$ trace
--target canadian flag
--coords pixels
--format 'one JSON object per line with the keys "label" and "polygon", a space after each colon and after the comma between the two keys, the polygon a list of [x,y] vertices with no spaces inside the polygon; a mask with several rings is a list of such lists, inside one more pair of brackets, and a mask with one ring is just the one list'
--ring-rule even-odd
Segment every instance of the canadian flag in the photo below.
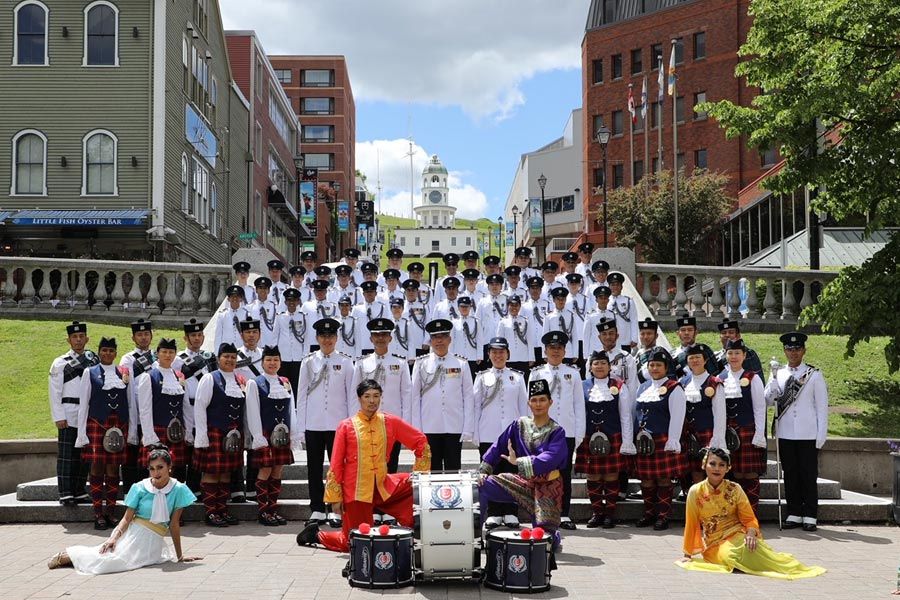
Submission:
{"label": "canadian flag", "polygon": [[634,84],[629,84],[628,89],[628,93],[627,104],[629,113],[631,114],[632,124],[637,124],[636,108],[632,89]]}

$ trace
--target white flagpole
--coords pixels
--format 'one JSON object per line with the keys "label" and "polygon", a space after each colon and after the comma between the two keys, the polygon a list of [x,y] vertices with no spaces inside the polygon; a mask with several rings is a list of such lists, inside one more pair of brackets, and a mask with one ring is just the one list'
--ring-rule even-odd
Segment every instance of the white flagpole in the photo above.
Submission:
{"label": "white flagpole", "polygon": [[677,118],[677,97],[676,80],[674,76],[675,60],[675,50],[676,40],[673,39],[671,43],[670,74],[670,94],[673,99],[672,103],[673,117],[673,157],[674,191],[673,197],[674,203],[674,240],[675,262],[676,265],[680,264],[679,221],[678,178],[678,165]]}
{"label": "white flagpole", "polygon": [[629,124],[630,134],[629,139],[630,143],[629,164],[631,186],[635,186],[634,169],[634,149],[633,144],[634,122],[635,117],[633,95],[633,84],[629,84],[629,97],[628,106],[630,115],[629,120]]}
{"label": "white flagpole", "polygon": [[663,135],[664,113],[663,109],[664,105],[664,68],[663,55],[659,54],[658,86],[658,107],[659,111],[658,116],[658,165],[657,174],[663,170]]}
{"label": "white flagpole", "polygon": [[641,112],[643,124],[644,140],[644,166],[643,170],[644,176],[652,171],[649,156],[649,124],[647,119],[649,99],[648,92],[648,79],[645,74],[643,81],[642,96],[642,108]]}

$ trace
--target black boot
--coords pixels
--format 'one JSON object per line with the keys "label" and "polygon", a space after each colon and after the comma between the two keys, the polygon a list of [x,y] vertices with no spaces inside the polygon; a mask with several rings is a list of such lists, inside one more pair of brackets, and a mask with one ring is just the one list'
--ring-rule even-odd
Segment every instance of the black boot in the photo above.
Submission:
{"label": "black boot", "polygon": [[316,544],[318,540],[319,527],[317,523],[311,523],[306,525],[297,536],[296,540],[298,545],[305,546],[311,546]]}

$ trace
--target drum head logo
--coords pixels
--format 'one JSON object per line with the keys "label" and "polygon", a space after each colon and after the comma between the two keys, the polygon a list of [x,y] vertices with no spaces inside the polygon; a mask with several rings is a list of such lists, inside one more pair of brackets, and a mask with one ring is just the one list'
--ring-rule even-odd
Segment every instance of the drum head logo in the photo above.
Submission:
{"label": "drum head logo", "polygon": [[363,546],[361,554],[361,566],[360,568],[362,577],[366,578],[369,577],[370,569],[370,552],[368,546]]}
{"label": "drum head logo", "polygon": [[522,555],[512,555],[509,559],[509,570],[515,573],[521,573],[525,571],[527,567],[527,563],[526,558]]}
{"label": "drum head logo", "polygon": [[382,570],[387,570],[393,567],[393,557],[391,553],[385,552],[377,552],[375,559],[375,568]]}
{"label": "drum head logo", "polygon": [[442,509],[450,509],[455,508],[463,502],[458,487],[450,485],[443,485],[433,489],[431,499],[432,506]]}
{"label": "drum head logo", "polygon": [[502,549],[498,548],[496,552],[495,559],[495,579],[498,581],[503,581],[503,553]]}

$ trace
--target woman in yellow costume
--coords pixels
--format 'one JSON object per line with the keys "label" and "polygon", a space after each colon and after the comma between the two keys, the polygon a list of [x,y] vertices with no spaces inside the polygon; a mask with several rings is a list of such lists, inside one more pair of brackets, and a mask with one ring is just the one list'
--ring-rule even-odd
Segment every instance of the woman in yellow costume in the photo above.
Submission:
{"label": "woman in yellow costume", "polygon": [[[736,569],[745,573],[781,579],[797,579],[817,576],[827,572],[823,567],[803,565],[790,554],[777,552],[762,540],[758,521],[743,489],[734,482],[724,479],[730,468],[730,456],[727,450],[719,448],[708,448],[703,464],[707,478],[692,486],[687,496],[684,541],[684,557],[676,563],[685,570],[728,573]],[[692,558],[701,553],[703,558]]]}

